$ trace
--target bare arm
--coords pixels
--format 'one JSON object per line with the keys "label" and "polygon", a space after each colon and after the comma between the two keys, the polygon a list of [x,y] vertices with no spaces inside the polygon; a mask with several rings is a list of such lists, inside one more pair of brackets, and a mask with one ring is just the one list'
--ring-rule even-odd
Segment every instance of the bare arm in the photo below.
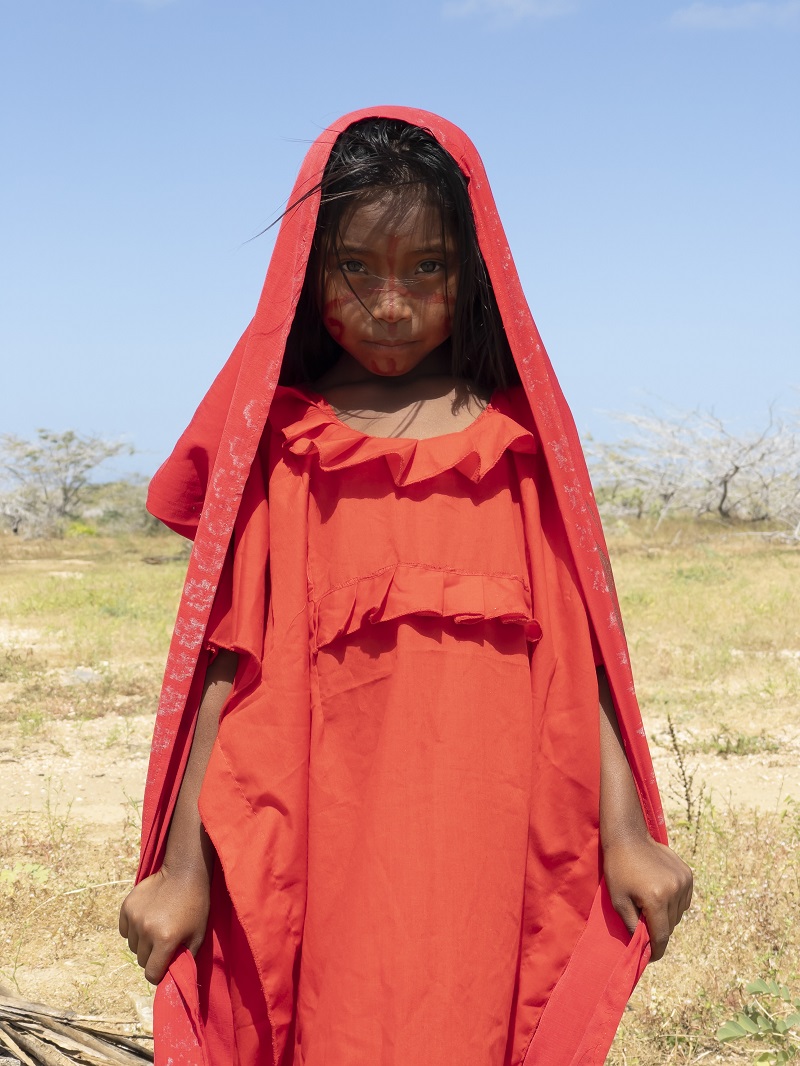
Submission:
{"label": "bare arm", "polygon": [[202,943],[207,923],[210,899],[210,883],[214,860],[213,847],[201,823],[198,807],[198,799],[218,729],[220,713],[232,687],[238,660],[234,653],[221,651],[208,668],[191,750],[170,826],[164,860],[160,870],[140,882],[126,897],[120,912],[119,931],[136,955],[148,981],[158,983],[164,975],[177,949],[184,944],[194,955]]}
{"label": "bare arm", "polygon": [[665,952],[670,935],[690,904],[692,896],[692,873],[688,866],[670,849],[654,840],[647,830],[633,777],[627,761],[611,696],[604,670],[598,670],[600,705],[600,747],[601,769],[600,796],[600,827],[605,876],[613,904],[632,934],[641,915],[645,918],[650,937],[653,962],[660,959]]}

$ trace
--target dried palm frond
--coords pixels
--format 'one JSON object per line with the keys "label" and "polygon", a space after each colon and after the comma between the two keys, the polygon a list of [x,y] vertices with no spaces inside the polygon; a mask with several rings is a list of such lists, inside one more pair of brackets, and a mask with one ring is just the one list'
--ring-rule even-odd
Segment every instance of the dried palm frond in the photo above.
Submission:
{"label": "dried palm frond", "polygon": [[153,1061],[152,1040],[147,1036],[137,1034],[135,1024],[118,1020],[84,1016],[29,1002],[15,995],[0,984],[0,1066],[18,1063],[27,1066],[134,1066]]}

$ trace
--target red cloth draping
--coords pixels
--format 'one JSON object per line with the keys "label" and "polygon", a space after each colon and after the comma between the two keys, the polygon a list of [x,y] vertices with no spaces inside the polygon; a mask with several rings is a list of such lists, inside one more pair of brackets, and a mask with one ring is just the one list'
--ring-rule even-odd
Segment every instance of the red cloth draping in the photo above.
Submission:
{"label": "red cloth draping", "polygon": [[[150,485],[149,509],[194,543],[165,675],[145,796],[140,877],[157,870],[191,741],[209,639],[241,652],[240,668],[201,796],[201,812],[221,860],[215,875],[210,930],[197,961],[199,987],[186,952],[179,954],[157,994],[157,1061],[167,1062],[170,1042],[185,1063],[264,1062],[267,1047],[275,1066],[286,1066],[295,1038],[297,965],[306,914],[309,751],[313,741],[309,703],[308,614],[293,607],[308,602],[308,510],[282,502],[284,469],[302,481],[314,463],[335,477],[342,443],[325,419],[314,430],[314,404],[300,419],[304,431],[292,438],[292,422],[265,429],[307,262],[320,197],[312,194],[284,217],[256,314],[174,451]],[[650,952],[642,925],[631,940],[607,899],[597,850],[597,705],[591,645],[604,664],[648,827],[657,840],[665,841],[663,818],[638,708],[607,553],[578,437],[522,292],[479,156],[462,131],[428,112],[386,106],[347,115],[323,134],[309,151],[292,196],[292,203],[317,182],[337,134],[358,119],[378,114],[424,126],[452,154],[467,177],[478,237],[522,385],[506,410],[518,428],[494,450],[517,469],[521,541],[530,555],[536,618],[520,586],[481,588],[482,605],[495,598],[498,623],[542,635],[530,662],[536,801],[532,807],[525,891],[536,907],[523,915],[528,927],[520,973],[538,972],[535,981],[515,993],[513,1064],[601,1064],[625,1004]],[[357,589],[347,603],[332,600],[318,613],[317,650],[349,633],[357,600],[408,596],[404,573],[393,574],[390,582]],[[385,456],[385,473],[399,483],[426,479],[425,448],[408,445]],[[280,430],[297,463],[276,464],[268,442]],[[467,479],[478,470],[468,450],[452,459],[452,475]],[[464,614],[487,616],[473,589]],[[443,587],[438,594],[442,604],[463,594]],[[264,707],[281,708],[279,717],[264,716]]]}

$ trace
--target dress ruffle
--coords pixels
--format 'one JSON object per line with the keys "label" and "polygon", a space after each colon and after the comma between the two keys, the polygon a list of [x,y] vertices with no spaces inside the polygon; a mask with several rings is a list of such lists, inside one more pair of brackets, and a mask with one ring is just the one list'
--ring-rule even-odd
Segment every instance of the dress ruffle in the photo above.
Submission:
{"label": "dress ruffle", "polygon": [[397,563],[328,591],[312,604],[312,636],[315,651],[340,637],[353,633],[368,624],[375,624],[414,615],[448,618],[459,624],[467,624],[490,620],[523,625],[527,640],[534,644],[541,638],[542,629],[533,616],[531,592],[526,580],[511,574],[484,574],[429,567],[419,564]]}
{"label": "dress ruffle", "polygon": [[448,470],[455,469],[476,484],[494,468],[507,450],[526,453],[534,453],[536,446],[532,432],[490,403],[472,424],[456,432],[427,439],[373,437],[362,433],[343,423],[325,400],[293,388],[283,387],[276,394],[276,404],[281,410],[281,429],[289,451],[299,456],[317,453],[320,468],[324,471],[339,470],[379,459],[385,459],[396,486],[405,486],[431,479]]}

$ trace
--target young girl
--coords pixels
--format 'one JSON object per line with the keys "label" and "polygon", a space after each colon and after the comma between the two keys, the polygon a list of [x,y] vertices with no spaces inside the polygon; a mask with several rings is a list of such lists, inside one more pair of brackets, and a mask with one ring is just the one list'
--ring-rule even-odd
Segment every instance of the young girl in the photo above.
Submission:
{"label": "young girl", "polygon": [[347,116],[320,137],[309,153],[285,214],[256,316],[150,490],[151,511],[195,543],[166,673],[148,780],[139,882],[123,904],[119,926],[156,992],[156,1062],[240,1066],[554,1066],[602,1063],[624,1005],[648,957],[658,958],[691,899],[691,873],[664,844],[663,820],[635,699],[610,571],[578,439],[525,302],[477,152],[458,129],[426,112],[383,107]]}

